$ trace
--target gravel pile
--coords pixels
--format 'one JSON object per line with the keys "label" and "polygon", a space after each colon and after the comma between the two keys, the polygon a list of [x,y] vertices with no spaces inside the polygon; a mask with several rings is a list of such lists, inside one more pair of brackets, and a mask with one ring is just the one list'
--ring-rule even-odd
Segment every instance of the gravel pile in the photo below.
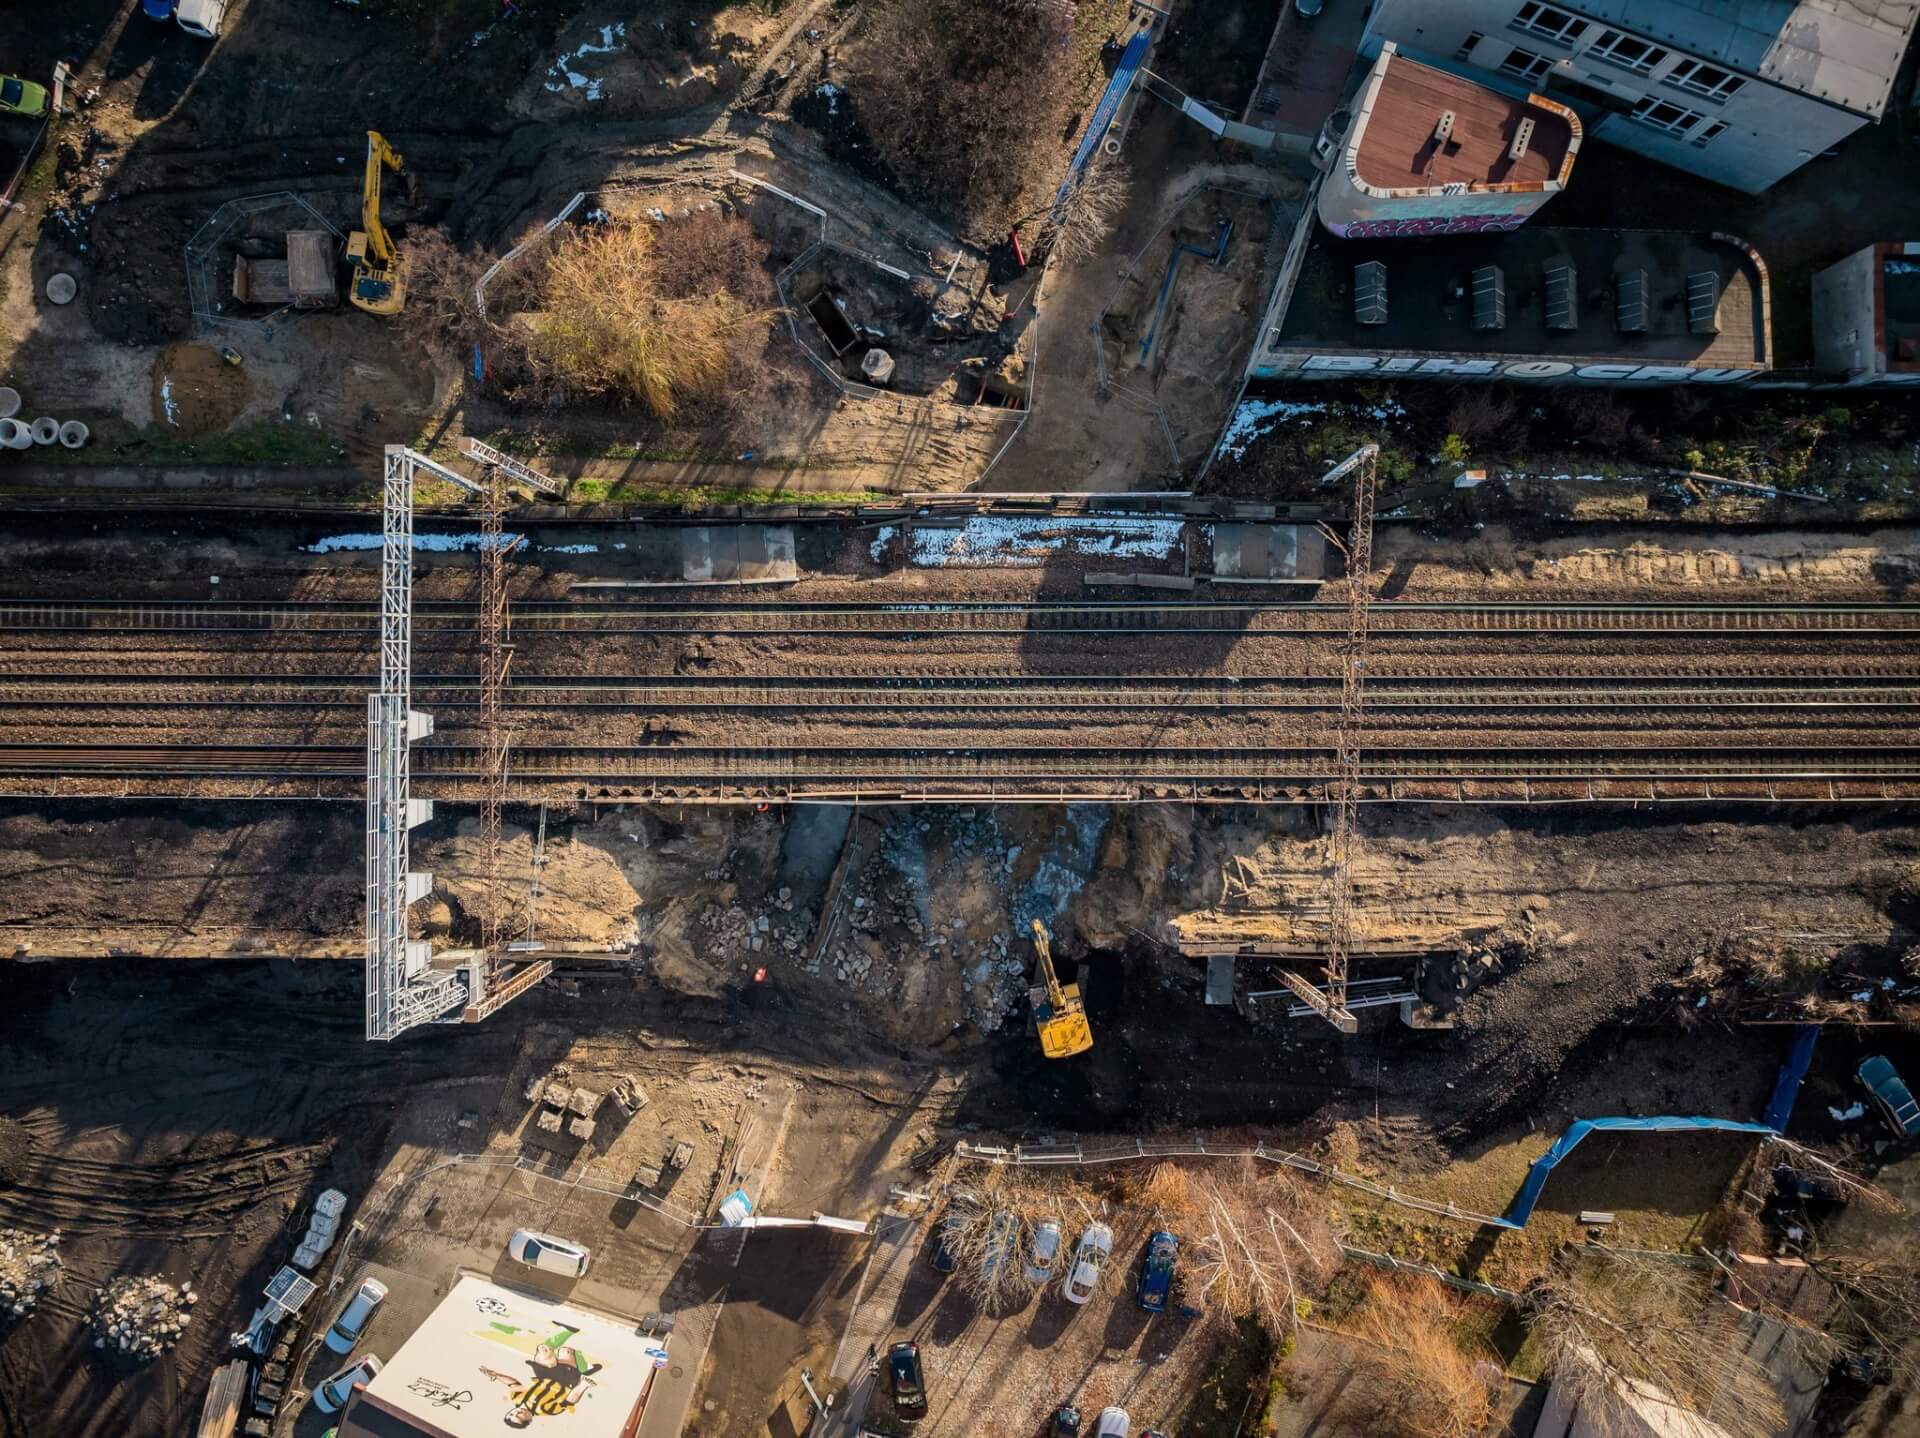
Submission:
{"label": "gravel pile", "polygon": [[43,1295],[58,1286],[63,1264],[57,1252],[61,1236],[59,1229],[45,1235],[9,1228],[0,1230],[0,1309],[13,1318],[22,1318],[31,1313]]}
{"label": "gravel pile", "polygon": [[198,1300],[189,1282],[176,1286],[158,1277],[115,1278],[98,1291],[90,1318],[95,1347],[112,1349],[134,1360],[146,1361],[173,1347],[192,1320],[188,1310]]}

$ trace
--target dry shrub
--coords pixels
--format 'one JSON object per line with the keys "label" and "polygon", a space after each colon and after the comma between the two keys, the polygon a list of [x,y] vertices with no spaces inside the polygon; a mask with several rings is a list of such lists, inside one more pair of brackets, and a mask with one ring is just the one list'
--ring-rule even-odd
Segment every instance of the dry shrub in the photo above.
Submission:
{"label": "dry shrub", "polygon": [[663,292],[654,226],[609,224],[589,227],[557,242],[547,260],[542,308],[520,331],[534,386],[551,392],[578,393],[638,403],[658,420],[670,420],[687,408],[719,400],[733,371],[733,356],[747,333],[757,327],[763,335],[773,315],[726,291],[675,297]]}
{"label": "dry shrub", "polygon": [[1450,407],[1445,422],[1447,433],[1460,437],[1472,453],[1502,453],[1520,447],[1525,437],[1514,423],[1520,407],[1518,399],[1510,390],[1490,385],[1462,387]]}
{"label": "dry shrub", "polygon": [[404,252],[409,287],[408,328],[439,353],[463,358],[483,330],[474,292],[476,283],[490,261],[458,249],[444,229],[436,228],[411,231]]}
{"label": "dry shrub", "polygon": [[1173,1162],[1162,1161],[1145,1170],[1126,1175],[1121,1181],[1121,1189],[1130,1204],[1170,1216],[1181,1216],[1200,1211],[1202,1203],[1188,1170]]}
{"label": "dry shrub", "polygon": [[1739,1328],[1741,1313],[1713,1292],[1709,1274],[1677,1264],[1615,1258],[1592,1262],[1567,1253],[1527,1293],[1527,1316],[1532,1336],[1558,1390],[1601,1437],[1642,1431],[1630,1404],[1632,1391],[1705,1415],[1730,1433],[1771,1433],[1785,1420],[1765,1367],[1752,1353]]}
{"label": "dry shrub", "polygon": [[953,208],[979,232],[1002,230],[1014,217],[1033,208],[1032,197],[1054,182],[1058,142],[1067,129],[1075,91],[1085,76],[1070,44],[1073,10],[1047,0],[887,0],[875,7],[865,39],[853,56],[849,90],[874,146],[901,179]]}
{"label": "dry shrub", "polygon": [[1463,1438],[1486,1431],[1493,1418],[1493,1396],[1483,1375],[1502,1371],[1494,1353],[1464,1346],[1461,1334],[1461,1300],[1437,1282],[1403,1277],[1369,1277],[1364,1303],[1355,1316],[1355,1332],[1369,1343],[1355,1365],[1366,1377],[1375,1406],[1376,1431],[1407,1435],[1411,1438]]}
{"label": "dry shrub", "polygon": [[1049,210],[1043,241],[1054,259],[1075,264],[1093,256],[1111,231],[1128,202],[1132,179],[1123,160],[1101,156],[1090,163],[1058,208]]}
{"label": "dry shrub", "polygon": [[1179,1279],[1182,1300],[1217,1322],[1252,1317],[1277,1339],[1295,1329],[1304,1299],[1322,1292],[1340,1262],[1339,1247],[1326,1220],[1321,1197],[1284,1169],[1257,1166],[1250,1158],[1227,1167],[1195,1173],[1190,1178],[1194,1216],[1186,1222]]}
{"label": "dry shrub", "polygon": [[[1077,1240],[1087,1223],[1101,1216],[1097,1199],[1069,1175],[993,1169],[979,1185],[956,1190],[942,1222],[946,1224],[946,1246],[955,1259],[955,1280],[985,1310],[999,1310],[1016,1306],[1034,1290],[1025,1273],[1035,1227],[1050,1218],[1062,1225],[1061,1247],[1052,1271],[1052,1281],[1063,1280]],[[1111,1257],[1102,1274],[1103,1286],[1115,1263]],[[1011,1215],[1011,1226],[1001,1215]]]}

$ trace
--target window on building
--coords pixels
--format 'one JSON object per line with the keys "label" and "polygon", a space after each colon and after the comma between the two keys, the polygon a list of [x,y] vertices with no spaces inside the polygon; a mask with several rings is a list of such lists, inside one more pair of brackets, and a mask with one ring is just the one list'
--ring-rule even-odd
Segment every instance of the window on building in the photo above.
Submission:
{"label": "window on building", "polygon": [[1585,52],[1588,56],[1642,75],[1648,74],[1666,58],[1670,52],[1648,42],[1612,29],[1603,30],[1598,40]]}
{"label": "window on building", "polygon": [[1562,44],[1570,44],[1588,28],[1586,21],[1566,11],[1550,5],[1538,3],[1528,3],[1521,6],[1513,22],[1515,27]]}
{"label": "window on building", "polygon": [[1707,118],[1700,113],[1649,95],[1636,103],[1631,112],[1633,118],[1676,135],[1683,134]]}
{"label": "window on building", "polygon": [[1482,32],[1475,31],[1471,33],[1453,55],[1454,61],[1463,62],[1469,61],[1474,50],[1485,37]]}
{"label": "window on building", "polygon": [[1690,142],[1697,147],[1704,147],[1726,130],[1728,126],[1723,122],[1715,120],[1702,127],[1693,134]]}
{"label": "window on building", "polygon": [[1744,79],[1725,70],[1696,60],[1687,59],[1680,62],[1664,77],[1666,82],[1716,101],[1724,101],[1739,91],[1746,83]]}
{"label": "window on building", "polygon": [[1531,82],[1541,79],[1551,68],[1553,62],[1547,57],[1517,47],[1511,49],[1498,68],[1503,72]]}

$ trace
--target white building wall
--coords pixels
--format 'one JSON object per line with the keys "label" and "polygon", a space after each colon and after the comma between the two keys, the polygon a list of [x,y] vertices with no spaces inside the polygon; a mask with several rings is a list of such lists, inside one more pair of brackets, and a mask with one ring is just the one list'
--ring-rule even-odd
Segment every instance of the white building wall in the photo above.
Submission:
{"label": "white building wall", "polygon": [[[1866,123],[1865,118],[1749,75],[1739,91],[1721,103],[1662,81],[1688,57],[1670,42],[1654,41],[1670,53],[1645,76],[1609,62],[1594,49],[1607,25],[1594,20],[1568,45],[1513,25],[1522,0],[1378,0],[1364,32],[1363,53],[1372,54],[1388,39],[1416,58],[1484,74],[1518,94],[1534,88],[1580,105],[1589,97],[1557,89],[1552,78],[1575,81],[1629,106],[1646,95],[1700,114],[1684,134],[1674,134],[1626,114],[1608,113],[1589,129],[1599,139],[1747,193],[1760,193]],[[1529,79],[1499,69],[1516,48],[1547,59],[1551,67],[1544,77]],[[1702,144],[1693,143],[1715,121],[1727,127]],[[1559,8],[1579,14],[1578,0],[1562,0]]]}
{"label": "white building wall", "polygon": [[1876,247],[1869,245],[1815,274],[1812,284],[1812,310],[1814,333],[1815,363],[1818,368],[1860,374],[1883,370],[1884,360],[1877,348],[1876,311],[1879,258]]}

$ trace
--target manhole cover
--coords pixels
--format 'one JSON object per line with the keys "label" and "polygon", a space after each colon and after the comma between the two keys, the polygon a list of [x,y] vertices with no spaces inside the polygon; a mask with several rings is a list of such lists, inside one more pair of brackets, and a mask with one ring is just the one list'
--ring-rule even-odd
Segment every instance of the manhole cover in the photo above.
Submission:
{"label": "manhole cover", "polygon": [[56,305],[64,305],[71,302],[77,294],[77,283],[71,275],[61,271],[50,277],[46,286],[46,293],[49,300]]}
{"label": "manhole cover", "polygon": [[674,1365],[669,1370],[672,1377],[679,1380],[683,1375],[683,1368],[679,1365]]}

